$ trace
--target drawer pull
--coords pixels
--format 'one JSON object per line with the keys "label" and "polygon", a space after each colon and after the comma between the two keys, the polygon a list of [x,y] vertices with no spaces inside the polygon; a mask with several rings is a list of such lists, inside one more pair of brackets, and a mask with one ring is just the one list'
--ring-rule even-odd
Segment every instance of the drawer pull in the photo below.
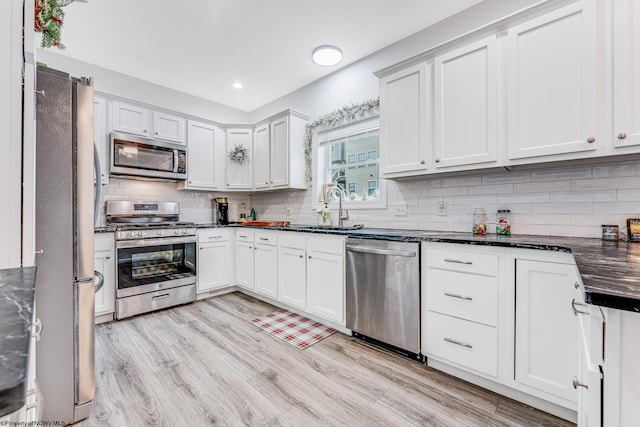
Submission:
{"label": "drawer pull", "polygon": [[450,343],[468,348],[472,348],[474,347],[470,344],[458,341],[450,338],[444,337],[444,341],[450,342]]}
{"label": "drawer pull", "polygon": [[270,239],[268,238],[261,237],[260,240],[267,241]]}
{"label": "drawer pull", "polygon": [[584,387],[585,389],[589,389],[589,388],[587,384],[580,383],[577,378],[577,377],[574,376],[572,380],[572,384],[574,389],[577,389],[577,387]]}
{"label": "drawer pull", "polygon": [[472,297],[455,294],[445,292],[444,295],[450,297],[466,300],[472,301],[473,299]]}
{"label": "drawer pull", "polygon": [[247,238],[247,236],[245,235],[240,235],[237,237],[243,238]]}
{"label": "drawer pull", "polygon": [[152,300],[158,300],[167,298],[171,295],[168,293],[164,294],[163,294],[155,296],[152,297]]}
{"label": "drawer pull", "polygon": [[472,265],[473,263],[474,262],[461,260],[445,258],[444,261],[444,262],[461,264],[468,265]]}
{"label": "drawer pull", "polygon": [[574,315],[583,314],[588,315],[591,313],[584,311],[580,310],[576,308],[576,304],[578,306],[586,306],[586,304],[578,302],[574,299],[573,298],[571,304]]}
{"label": "drawer pull", "polygon": [[218,239],[222,237],[222,235],[217,235],[219,236],[209,236],[208,239]]}

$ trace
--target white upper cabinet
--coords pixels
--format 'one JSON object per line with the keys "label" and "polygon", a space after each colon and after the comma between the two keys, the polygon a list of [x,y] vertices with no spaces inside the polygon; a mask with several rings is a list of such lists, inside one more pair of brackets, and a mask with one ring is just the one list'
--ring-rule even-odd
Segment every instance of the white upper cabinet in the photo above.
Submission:
{"label": "white upper cabinet", "polygon": [[[535,161],[557,160],[548,156],[595,150],[598,145],[598,108],[597,33],[595,1],[578,1],[508,29],[506,54],[507,68],[508,156],[509,160],[528,159]],[[558,159],[583,157],[575,155]]]}
{"label": "white upper cabinet", "polygon": [[220,175],[219,171],[224,164],[223,154],[224,146],[223,138],[218,138],[216,134],[216,128],[210,125],[192,121],[188,121],[187,169],[187,179],[184,185],[185,188],[194,189],[217,189],[224,185],[223,179]]}
{"label": "white upper cabinet", "polygon": [[114,101],[112,103],[112,129],[115,131],[119,131],[142,136],[149,137],[150,135],[150,111],[144,108]]}
{"label": "white upper cabinet", "polygon": [[404,176],[424,174],[429,164],[428,148],[431,131],[428,127],[430,112],[428,108],[431,98],[431,78],[432,66],[424,62],[406,68],[381,78],[380,83],[380,160],[382,176],[387,177]]}
{"label": "white upper cabinet", "polygon": [[437,169],[455,166],[484,163],[496,164],[497,158],[498,136],[497,111],[497,67],[496,36],[490,37],[436,57],[434,61],[434,97],[435,165]]}
{"label": "white upper cabinet", "polygon": [[242,129],[230,128],[226,130],[227,136],[227,153],[241,146],[248,150],[248,157],[243,163],[239,164],[229,159],[228,154],[226,157],[226,176],[227,180],[226,184],[228,189],[253,189],[252,174],[252,167],[255,160],[253,154],[252,145],[252,139],[253,129]]}
{"label": "white upper cabinet", "polygon": [[308,117],[288,110],[284,116],[273,118],[268,122],[256,127],[254,131],[254,185],[256,189],[275,189],[290,188],[303,189],[307,188],[305,176],[304,142],[305,127]]}
{"label": "white upper cabinet", "polygon": [[636,0],[614,0],[613,5],[613,76],[614,98],[614,147],[622,147],[640,145],[640,3]]}
{"label": "white upper cabinet", "polygon": [[185,144],[185,129],[186,121],[184,118],[159,112],[153,112],[154,128],[154,138]]}
{"label": "white upper cabinet", "polygon": [[255,156],[257,160],[254,164],[254,184],[256,189],[269,188],[270,184],[270,127],[268,123],[258,127],[254,131],[254,148]]}
{"label": "white upper cabinet", "polygon": [[94,97],[94,125],[93,132],[94,142],[98,156],[101,177],[96,177],[103,184],[109,184],[109,136],[106,128],[107,124],[106,107],[107,104],[105,98]]}

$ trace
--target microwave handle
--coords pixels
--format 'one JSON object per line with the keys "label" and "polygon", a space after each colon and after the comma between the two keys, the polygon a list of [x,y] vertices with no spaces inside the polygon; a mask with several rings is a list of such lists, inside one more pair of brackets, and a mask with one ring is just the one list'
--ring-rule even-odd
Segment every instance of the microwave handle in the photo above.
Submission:
{"label": "microwave handle", "polygon": [[178,172],[179,166],[179,153],[177,149],[174,149],[173,151],[174,165],[173,172],[176,173]]}

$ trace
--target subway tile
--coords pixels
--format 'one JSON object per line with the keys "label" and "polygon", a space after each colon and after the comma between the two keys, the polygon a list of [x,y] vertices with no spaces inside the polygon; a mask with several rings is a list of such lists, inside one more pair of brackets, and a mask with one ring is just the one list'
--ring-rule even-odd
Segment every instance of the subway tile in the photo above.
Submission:
{"label": "subway tile", "polygon": [[541,169],[535,170],[531,172],[531,182],[546,181],[554,181],[570,179],[592,178],[592,171],[591,167],[559,167],[557,168]]}
{"label": "subway tile", "polygon": [[454,196],[454,205],[467,205],[465,206],[472,205],[479,207],[487,207],[487,205],[495,205],[499,196],[495,195],[487,194],[488,195],[466,196]]}
{"label": "subway tile", "polygon": [[552,214],[538,213],[534,214],[526,213],[521,213],[519,214],[512,214],[512,224],[522,224],[541,225],[550,224],[571,225],[572,214]]}
{"label": "subway tile", "polygon": [[617,201],[622,202],[640,202],[640,189],[618,189],[617,192]]}
{"label": "subway tile", "polygon": [[597,213],[593,214],[571,214],[570,219],[571,225],[580,226],[594,226],[599,227],[603,224],[612,224],[626,227],[626,219],[628,216],[623,214],[609,213]]}
{"label": "subway tile", "polygon": [[549,232],[549,225],[528,224],[524,224],[514,223],[512,226],[512,234],[517,235],[519,234],[524,235],[541,235],[546,236],[550,235]]}
{"label": "subway tile", "polygon": [[610,203],[598,202],[594,203],[594,213],[619,214],[624,214],[630,217],[640,217],[640,201],[635,202],[624,202]]}
{"label": "subway tile", "polygon": [[454,177],[442,178],[442,187],[460,187],[465,186],[480,185],[482,184],[482,180],[480,176],[473,175],[471,176]]}
{"label": "subway tile", "polygon": [[484,185],[498,184],[511,183],[523,183],[531,181],[531,177],[530,172],[526,171],[515,172],[503,171],[502,172],[491,174],[481,176],[483,186]]}
{"label": "subway tile", "polygon": [[618,177],[627,176],[629,177],[634,176],[640,176],[640,163],[636,162],[630,162],[628,163],[624,163],[595,166],[593,168],[593,178],[599,178]]}
{"label": "subway tile", "polygon": [[607,201],[616,202],[616,190],[602,190],[600,191],[584,191],[562,192],[554,192],[550,193],[549,202],[572,202]]}
{"label": "subway tile", "polygon": [[532,205],[532,212],[535,213],[589,213],[594,212],[594,202],[565,202],[563,203],[536,203]]}
{"label": "subway tile", "polygon": [[433,189],[430,190],[430,196],[435,197],[446,196],[450,196],[467,195],[467,189],[466,185],[461,187],[453,187]]}
{"label": "subway tile", "polygon": [[533,193],[540,192],[563,191],[571,191],[571,180],[563,180],[561,181],[544,181],[540,182],[520,183],[514,184],[514,193]]}
{"label": "subway tile", "polygon": [[638,188],[640,184],[637,179],[630,179],[626,177],[614,177],[610,178],[588,179],[579,179],[571,181],[571,191],[586,190],[613,189],[621,189]]}
{"label": "subway tile", "polygon": [[549,231],[551,236],[564,236],[575,237],[598,238],[602,236],[601,227],[589,226],[571,226],[553,225],[549,225]]}
{"label": "subway tile", "polygon": [[467,194],[471,195],[488,194],[496,194],[513,193],[514,188],[514,184],[508,183],[510,184],[496,184],[476,186],[472,186],[468,187]]}
{"label": "subway tile", "polygon": [[549,193],[517,193],[515,194],[503,194],[497,196],[497,202],[501,204],[528,203],[543,203],[549,201]]}

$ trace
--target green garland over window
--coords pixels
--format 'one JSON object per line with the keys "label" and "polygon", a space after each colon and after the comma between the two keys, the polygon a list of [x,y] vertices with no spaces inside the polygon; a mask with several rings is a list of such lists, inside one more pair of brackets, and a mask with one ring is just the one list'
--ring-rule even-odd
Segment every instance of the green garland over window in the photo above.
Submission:
{"label": "green garland over window", "polygon": [[307,125],[304,140],[305,172],[307,184],[311,187],[312,179],[312,144],[313,132],[316,127],[325,125],[334,126],[345,121],[351,121],[361,117],[368,113],[379,108],[379,98],[375,98],[370,100],[344,107],[326,114],[310,124]]}
{"label": "green garland over window", "polygon": [[35,0],[35,18],[34,27],[35,31],[42,33],[41,47],[46,48],[54,46],[60,49],[65,48],[61,41],[61,31],[65,14],[62,8],[76,1],[86,2],[86,0]]}

